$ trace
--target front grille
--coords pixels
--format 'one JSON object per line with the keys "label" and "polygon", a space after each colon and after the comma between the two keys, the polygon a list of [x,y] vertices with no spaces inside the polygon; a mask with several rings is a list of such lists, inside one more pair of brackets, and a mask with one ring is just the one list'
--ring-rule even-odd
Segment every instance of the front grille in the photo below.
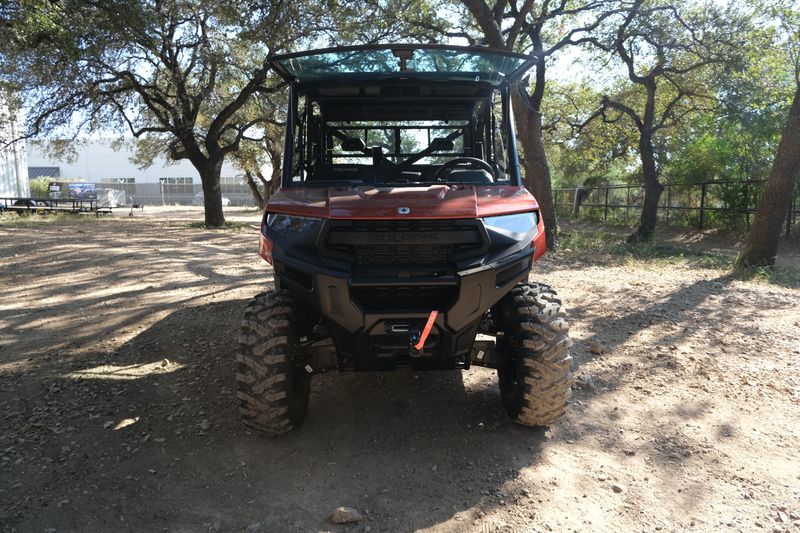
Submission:
{"label": "front grille", "polygon": [[357,267],[400,265],[444,265],[472,255],[480,255],[484,247],[482,233],[476,220],[450,220],[441,219],[437,220],[383,220],[373,221],[363,220],[341,221],[331,221],[324,242],[322,253],[351,263]]}
{"label": "front grille", "polygon": [[440,264],[448,262],[452,249],[452,245],[417,245],[413,246],[405,245],[356,245],[353,250],[354,262],[358,266],[404,264]]}

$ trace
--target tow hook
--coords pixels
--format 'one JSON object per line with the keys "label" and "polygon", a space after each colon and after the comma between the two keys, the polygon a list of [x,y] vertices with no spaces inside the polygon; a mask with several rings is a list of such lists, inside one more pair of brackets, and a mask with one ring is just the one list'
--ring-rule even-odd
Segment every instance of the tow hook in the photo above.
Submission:
{"label": "tow hook", "polygon": [[432,329],[439,312],[438,310],[432,310],[424,327],[421,333],[416,329],[411,332],[410,339],[410,351],[411,355],[418,355],[424,348],[425,343]]}
{"label": "tow hook", "polygon": [[416,347],[416,346],[420,339],[421,334],[418,328],[413,328],[409,330],[410,335],[409,338],[409,351],[410,355],[414,356],[419,355],[420,351]]}

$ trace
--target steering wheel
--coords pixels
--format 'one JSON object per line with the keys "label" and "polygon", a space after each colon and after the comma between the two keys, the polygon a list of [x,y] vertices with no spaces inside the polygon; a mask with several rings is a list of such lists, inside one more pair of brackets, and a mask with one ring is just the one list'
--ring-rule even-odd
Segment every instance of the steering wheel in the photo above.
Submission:
{"label": "steering wheel", "polygon": [[438,181],[444,172],[449,172],[456,166],[464,164],[469,164],[480,168],[487,171],[490,175],[494,176],[494,170],[491,165],[482,159],[471,157],[459,157],[451,160],[444,164],[435,172],[433,177],[434,181]]}

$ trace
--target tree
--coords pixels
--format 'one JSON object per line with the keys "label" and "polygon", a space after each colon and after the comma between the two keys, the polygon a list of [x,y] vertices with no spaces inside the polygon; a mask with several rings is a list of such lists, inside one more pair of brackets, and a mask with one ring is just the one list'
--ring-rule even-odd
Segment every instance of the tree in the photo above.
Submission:
{"label": "tree", "polygon": [[[513,107],[519,134],[518,138],[523,154],[523,163],[527,185],[535,195],[541,207],[547,233],[547,247],[552,250],[557,240],[557,219],[548,162],[543,140],[542,104],[545,94],[547,63],[553,55],[568,46],[584,42],[588,35],[615,11],[610,0],[574,1],[570,0],[542,1],[525,0],[520,4],[515,0],[497,2],[491,8],[485,0],[462,0],[482,35],[480,41],[492,47],[514,51],[525,51],[535,54],[539,59],[533,74],[533,83],[530,89],[528,79],[512,88]],[[462,37],[475,41],[468,30],[444,32],[451,37]]]}
{"label": "tree", "polygon": [[578,186],[591,187],[601,183],[631,181],[636,178],[636,173],[629,170],[635,166],[636,155],[633,149],[636,143],[635,136],[624,124],[594,120],[582,127],[581,122],[594,111],[602,95],[593,85],[584,81],[578,82],[572,81],[566,82],[550,81],[549,96],[544,103],[543,114],[549,118],[544,126],[544,140],[553,169],[553,182],[558,187],[571,187]]}
{"label": "tree", "polygon": [[[441,25],[433,5],[423,0],[365,0],[361,2],[347,2],[320,7],[319,16],[314,19],[315,32],[323,36],[326,44],[332,46],[404,41],[435,41],[436,29]],[[265,208],[268,200],[280,185],[283,161],[285,117],[288,101],[286,92],[256,94],[242,111],[246,121],[260,117],[263,122],[257,135],[245,137],[239,150],[231,154],[234,164],[243,171],[245,182],[260,208]],[[266,167],[270,168],[269,177],[264,174]],[[407,147],[402,151],[410,152],[411,148]],[[323,46],[316,42],[315,47]]]}
{"label": "tree", "polygon": [[[70,0],[55,3],[42,0],[18,0],[9,23],[2,29],[3,47],[2,80],[21,89],[29,109],[29,136],[69,131],[73,136],[89,131],[108,130],[122,133],[122,127],[135,137],[148,136],[164,140],[172,159],[188,159],[200,174],[205,200],[205,222],[210,228],[224,225],[220,185],[220,173],[225,156],[237,150],[250,129],[262,122],[258,118],[244,122],[239,112],[254,94],[278,90],[266,84],[269,70],[267,59],[274,50],[286,48],[303,33],[294,30],[303,14],[299,4],[275,0],[253,6],[249,12],[232,10],[223,2],[194,3],[187,0],[88,1]],[[257,47],[264,53],[251,54],[255,35],[266,44]]]}
{"label": "tree", "polygon": [[205,221],[208,228],[224,225],[219,174],[225,159],[250,139],[263,138],[266,117],[246,113],[250,100],[282,91],[282,83],[271,84],[269,58],[279,51],[290,51],[307,43],[326,44],[337,34],[360,40],[390,39],[407,26],[398,21],[431,15],[422,0],[394,0],[346,2],[324,2],[273,0],[232,4],[219,0],[198,3],[187,0],[10,0],[0,11],[0,82],[21,91],[29,109],[28,136],[67,134],[73,137],[95,131],[123,133],[148,140],[150,147],[160,145],[170,158],[190,160],[201,178],[205,201]]}
{"label": "tree", "polygon": [[[277,190],[281,182],[283,151],[284,153],[283,136],[284,124],[276,120],[274,124],[269,124],[263,131],[263,137],[258,140],[249,142],[233,155],[234,164],[243,171],[245,183],[250,190],[259,208],[263,210],[272,194]],[[263,173],[266,167],[270,167],[270,173],[268,177]]]}
{"label": "tree", "polygon": [[755,219],[746,244],[746,249],[740,260],[740,266],[771,266],[775,264],[782,224],[787,215],[800,172],[800,13],[788,2],[774,5],[774,13],[781,24],[784,48],[788,57],[787,64],[792,65],[795,82],[795,91],[792,103],[764,193],[758,207]]}
{"label": "tree", "polygon": [[731,12],[723,13],[708,5],[697,6],[672,4],[657,4],[640,0],[634,0],[616,26],[609,24],[605,29],[605,35],[587,40],[598,49],[613,56],[621,65],[632,86],[607,93],[602,97],[599,108],[588,120],[601,119],[606,122],[628,121],[635,129],[638,135],[636,147],[640,158],[644,195],[642,211],[638,228],[628,238],[628,242],[651,241],[657,224],[657,208],[664,187],[659,178],[661,169],[657,158],[655,137],[663,130],[677,125],[688,116],[696,113],[704,100],[712,104],[713,92],[704,85],[703,70],[715,64],[723,64],[733,57],[738,18]]}

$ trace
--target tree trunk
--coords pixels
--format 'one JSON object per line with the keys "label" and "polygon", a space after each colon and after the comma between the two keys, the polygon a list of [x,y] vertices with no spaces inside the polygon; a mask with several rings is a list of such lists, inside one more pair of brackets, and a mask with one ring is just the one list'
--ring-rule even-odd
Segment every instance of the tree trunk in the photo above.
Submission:
{"label": "tree trunk", "polygon": [[266,205],[266,194],[262,195],[261,191],[258,186],[253,177],[252,173],[249,171],[245,171],[244,175],[245,177],[245,182],[250,190],[257,204],[262,211]]}
{"label": "tree trunk", "polygon": [[790,208],[795,186],[800,174],[800,86],[798,86],[789,112],[789,116],[783,131],[781,140],[775,156],[772,169],[756,214],[741,262],[742,266],[771,266],[775,264],[782,225]]}
{"label": "tree trunk", "polygon": [[541,113],[531,105],[521,93],[521,88],[513,87],[511,93],[516,125],[518,132],[518,140],[523,149],[524,155],[525,184],[531,191],[538,201],[545,226],[547,249],[552,250],[557,242],[558,234],[558,224],[548,163],[542,137],[542,120]]}
{"label": "tree trunk", "polygon": [[658,204],[664,187],[659,181],[659,174],[654,155],[654,151],[652,143],[652,135],[647,132],[640,133],[639,150],[642,166],[645,195],[639,225],[636,231],[628,237],[627,242],[632,243],[652,241],[657,222],[657,214]]}
{"label": "tree trunk", "polygon": [[207,228],[218,228],[224,226],[225,220],[223,212],[220,179],[223,160],[221,157],[219,160],[210,160],[198,170],[200,174],[204,196],[205,224]]}
{"label": "tree trunk", "polygon": [[282,161],[283,151],[276,149],[269,149],[268,151],[270,155],[271,167],[272,168],[270,181],[264,185],[267,192],[265,199],[267,200],[280,188],[282,175]]}

